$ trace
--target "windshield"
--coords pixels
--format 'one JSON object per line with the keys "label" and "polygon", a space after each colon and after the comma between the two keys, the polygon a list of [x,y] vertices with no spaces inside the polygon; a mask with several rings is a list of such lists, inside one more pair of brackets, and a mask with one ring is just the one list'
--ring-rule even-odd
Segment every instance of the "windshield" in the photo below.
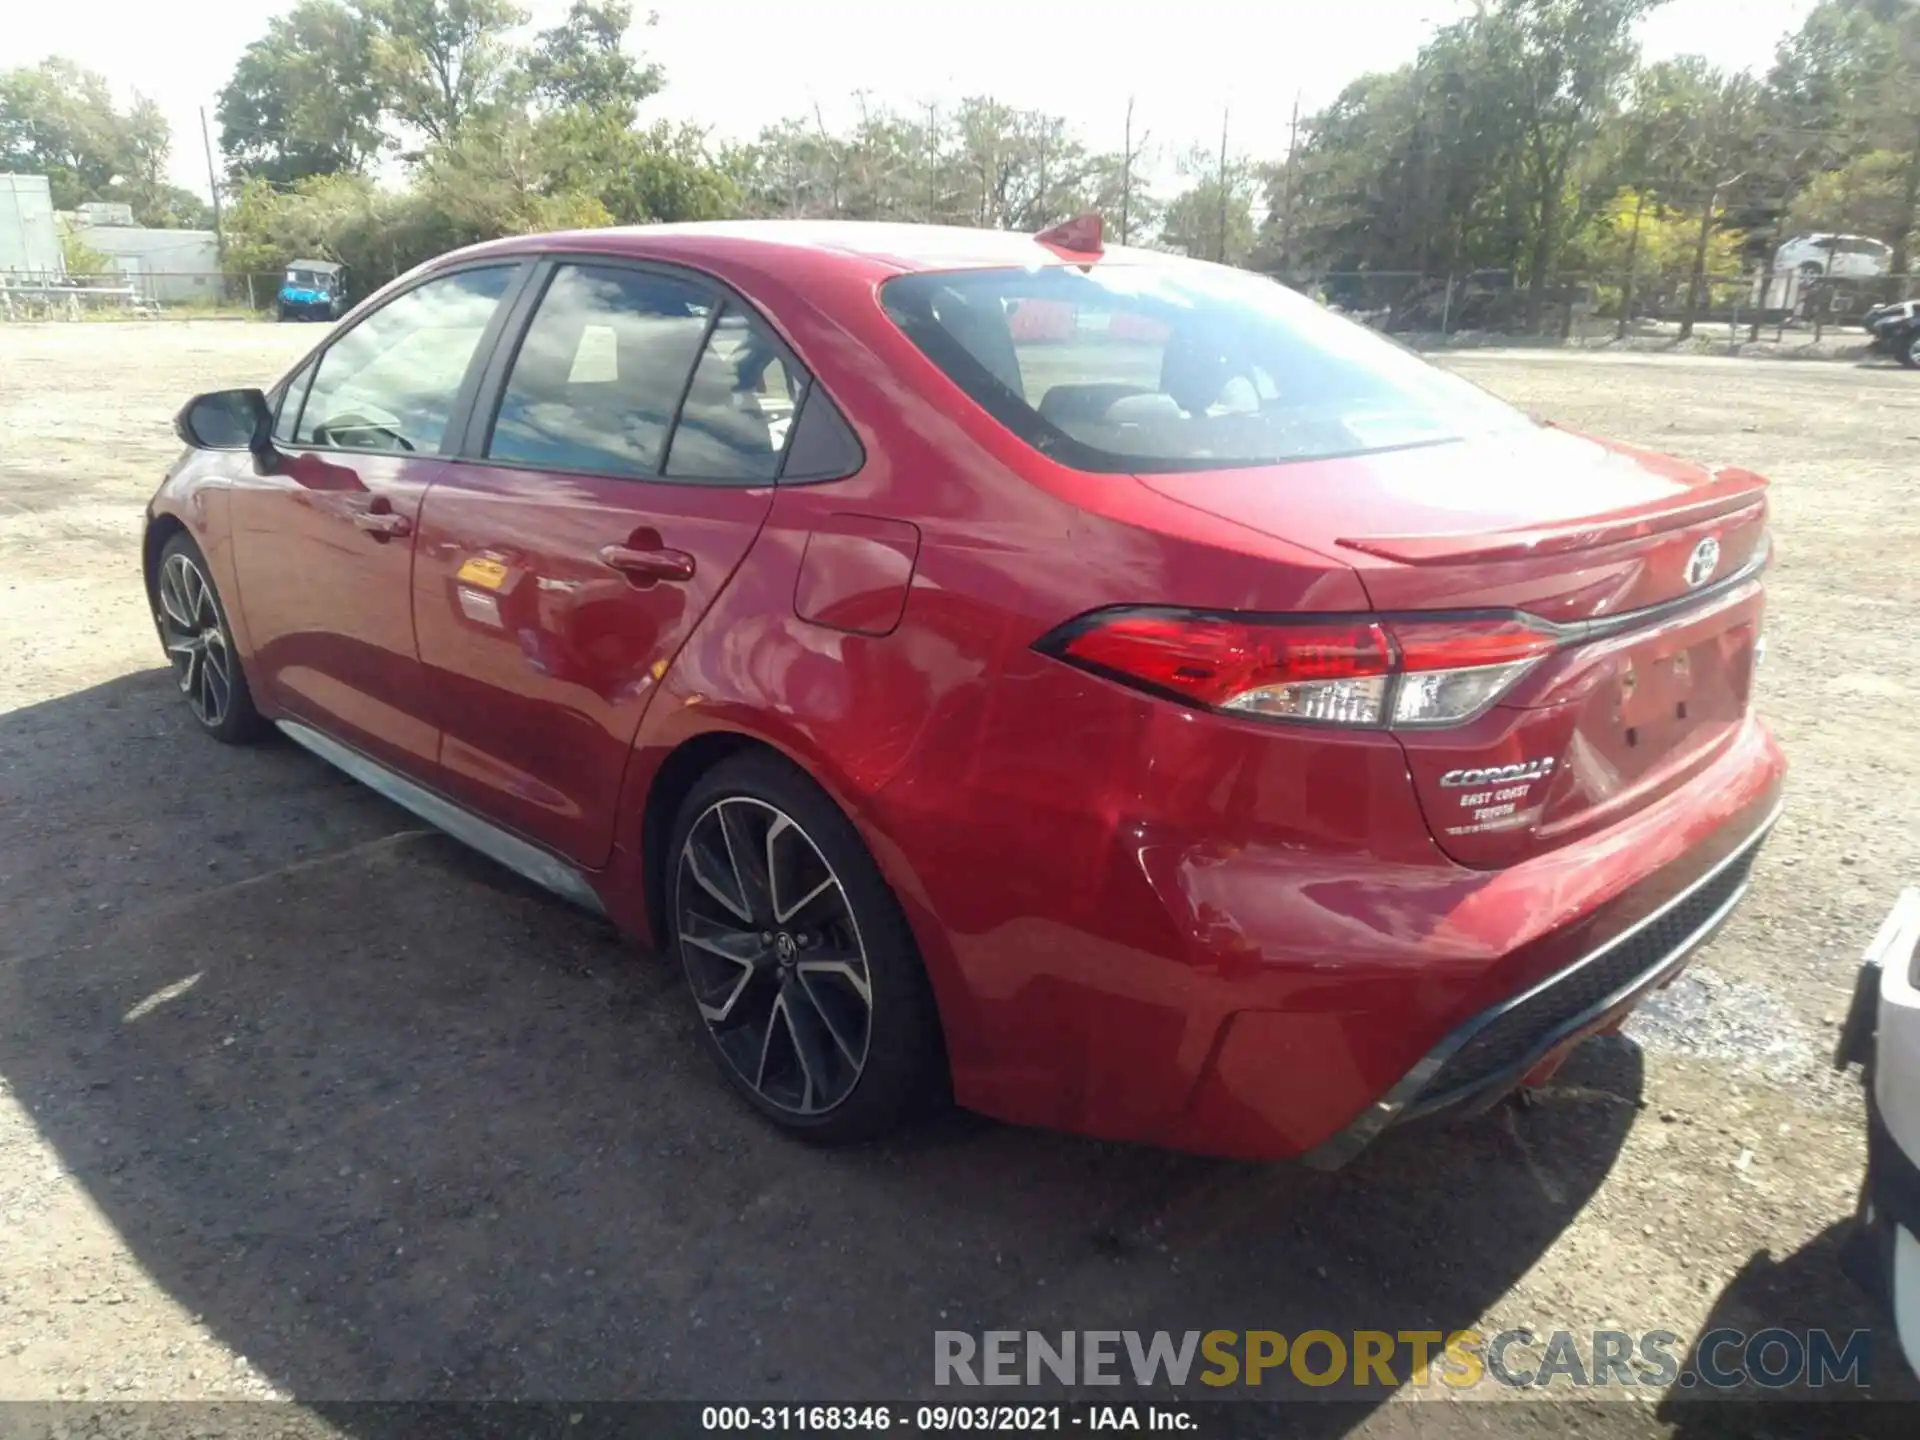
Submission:
{"label": "windshield", "polygon": [[1205,470],[1368,453],[1524,427],[1526,417],[1477,388],[1271,280],[1203,266],[1099,266],[916,274],[887,281],[881,297],[893,321],[972,398],[1035,448],[1074,468],[1106,472]]}
{"label": "windshield", "polygon": [[309,289],[325,288],[332,276],[306,269],[290,269],[287,273],[287,285]]}

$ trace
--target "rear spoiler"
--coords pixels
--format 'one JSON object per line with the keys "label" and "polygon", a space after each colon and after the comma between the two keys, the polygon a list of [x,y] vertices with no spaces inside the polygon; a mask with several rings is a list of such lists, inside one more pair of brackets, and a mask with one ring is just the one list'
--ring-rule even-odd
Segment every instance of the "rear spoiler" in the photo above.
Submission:
{"label": "rear spoiler", "polygon": [[1723,517],[1746,521],[1764,512],[1766,479],[1752,472],[1730,468],[1717,471],[1714,479],[1680,504],[1658,501],[1601,516],[1515,530],[1434,535],[1340,538],[1335,543],[1344,548],[1411,565],[1498,561],[1595,549]]}

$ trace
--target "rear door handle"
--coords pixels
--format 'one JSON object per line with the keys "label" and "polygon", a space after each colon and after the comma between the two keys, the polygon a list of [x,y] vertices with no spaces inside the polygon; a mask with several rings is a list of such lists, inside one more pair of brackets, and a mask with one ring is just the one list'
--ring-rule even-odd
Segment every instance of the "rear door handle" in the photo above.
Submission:
{"label": "rear door handle", "polygon": [[628,576],[630,580],[643,583],[666,581],[681,583],[691,581],[695,573],[695,557],[688,553],[666,548],[637,548],[621,545],[607,545],[598,552],[601,563]]}
{"label": "rear door handle", "polygon": [[406,516],[388,511],[361,511],[354,514],[353,521],[356,527],[381,539],[405,537],[411,533],[411,524]]}

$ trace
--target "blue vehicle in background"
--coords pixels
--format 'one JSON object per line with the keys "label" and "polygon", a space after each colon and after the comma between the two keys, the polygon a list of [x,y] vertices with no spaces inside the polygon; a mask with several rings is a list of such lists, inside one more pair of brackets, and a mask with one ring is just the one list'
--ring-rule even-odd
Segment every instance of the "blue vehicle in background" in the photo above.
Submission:
{"label": "blue vehicle in background", "polygon": [[278,315],[282,321],[309,319],[329,321],[338,319],[347,309],[346,268],[334,261],[299,259],[289,264],[278,297]]}

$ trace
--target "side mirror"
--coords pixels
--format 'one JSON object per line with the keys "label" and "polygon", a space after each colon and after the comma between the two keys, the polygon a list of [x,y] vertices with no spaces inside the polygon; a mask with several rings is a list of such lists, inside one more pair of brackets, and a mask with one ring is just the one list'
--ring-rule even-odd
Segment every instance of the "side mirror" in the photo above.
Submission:
{"label": "side mirror", "polygon": [[192,398],[174,418],[174,430],[185,443],[196,449],[251,452],[262,470],[273,470],[279,457],[272,440],[273,414],[262,391],[254,387],[206,393]]}

